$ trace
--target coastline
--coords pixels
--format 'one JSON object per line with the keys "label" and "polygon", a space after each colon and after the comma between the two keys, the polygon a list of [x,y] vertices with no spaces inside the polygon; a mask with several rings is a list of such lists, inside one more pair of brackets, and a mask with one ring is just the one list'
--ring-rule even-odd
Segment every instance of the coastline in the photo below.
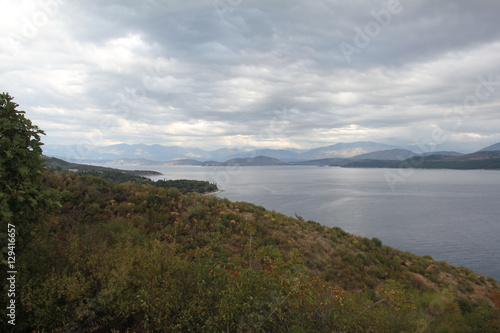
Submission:
{"label": "coastline", "polygon": [[217,190],[203,193],[202,195],[213,195],[218,193],[222,193],[224,191],[219,189]]}

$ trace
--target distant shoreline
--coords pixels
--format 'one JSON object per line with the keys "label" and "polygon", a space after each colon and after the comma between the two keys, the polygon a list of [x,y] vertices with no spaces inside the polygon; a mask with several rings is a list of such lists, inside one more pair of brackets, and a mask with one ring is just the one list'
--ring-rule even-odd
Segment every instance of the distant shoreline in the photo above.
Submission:
{"label": "distant shoreline", "polygon": [[204,193],[202,194],[205,195],[213,195],[218,193],[222,193],[224,191],[222,190],[219,189],[219,190],[212,191]]}

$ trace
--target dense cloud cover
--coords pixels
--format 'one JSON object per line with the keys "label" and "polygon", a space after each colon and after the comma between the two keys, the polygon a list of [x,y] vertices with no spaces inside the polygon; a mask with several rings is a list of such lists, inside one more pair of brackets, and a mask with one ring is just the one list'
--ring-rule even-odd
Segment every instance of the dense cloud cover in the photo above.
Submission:
{"label": "dense cloud cover", "polygon": [[213,149],[226,146],[240,147],[307,148],[343,142],[369,140],[393,144],[424,144],[429,146],[479,148],[500,141],[500,61],[500,3],[496,0],[468,1],[464,0],[420,1],[405,0],[373,1],[324,0],[320,1],[288,0],[99,1],[49,0],[30,1],[6,0],[0,15],[0,79],[2,91],[10,92],[33,121],[47,132],[46,144],[76,144],[84,142],[96,146],[118,143],[135,143],[175,145]]}

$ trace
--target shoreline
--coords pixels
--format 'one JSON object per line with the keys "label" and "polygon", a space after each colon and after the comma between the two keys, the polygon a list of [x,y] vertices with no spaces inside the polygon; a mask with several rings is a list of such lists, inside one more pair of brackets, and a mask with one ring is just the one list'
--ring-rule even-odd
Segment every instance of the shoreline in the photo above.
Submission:
{"label": "shoreline", "polygon": [[218,188],[218,190],[207,192],[201,194],[204,195],[213,195],[218,193],[222,193],[223,191],[224,190],[219,190]]}

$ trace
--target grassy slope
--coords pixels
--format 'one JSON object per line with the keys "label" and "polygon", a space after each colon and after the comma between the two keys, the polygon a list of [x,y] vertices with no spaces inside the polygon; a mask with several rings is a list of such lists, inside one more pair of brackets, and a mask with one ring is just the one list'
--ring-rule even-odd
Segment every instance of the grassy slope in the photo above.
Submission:
{"label": "grassy slope", "polygon": [[327,228],[315,222],[290,218],[255,205],[195,194],[180,195],[178,191],[135,183],[113,184],[98,178],[57,173],[47,177],[46,183],[60,193],[62,209],[47,220],[30,250],[23,255],[21,290],[23,325],[25,330],[42,329],[60,331],[75,328],[85,331],[126,330],[180,332],[188,331],[359,332],[493,332],[500,326],[500,313],[493,303],[500,300],[497,282],[467,270],[383,246],[379,240],[354,236],[336,228]]}
{"label": "grassy slope", "polygon": [[411,168],[434,169],[496,169],[494,170],[500,169],[500,159],[497,152],[481,152],[459,156],[455,156],[433,155],[422,157],[419,156],[410,158],[403,161],[377,160],[366,160],[354,161],[344,165],[344,167],[363,168],[363,167],[380,168]]}

